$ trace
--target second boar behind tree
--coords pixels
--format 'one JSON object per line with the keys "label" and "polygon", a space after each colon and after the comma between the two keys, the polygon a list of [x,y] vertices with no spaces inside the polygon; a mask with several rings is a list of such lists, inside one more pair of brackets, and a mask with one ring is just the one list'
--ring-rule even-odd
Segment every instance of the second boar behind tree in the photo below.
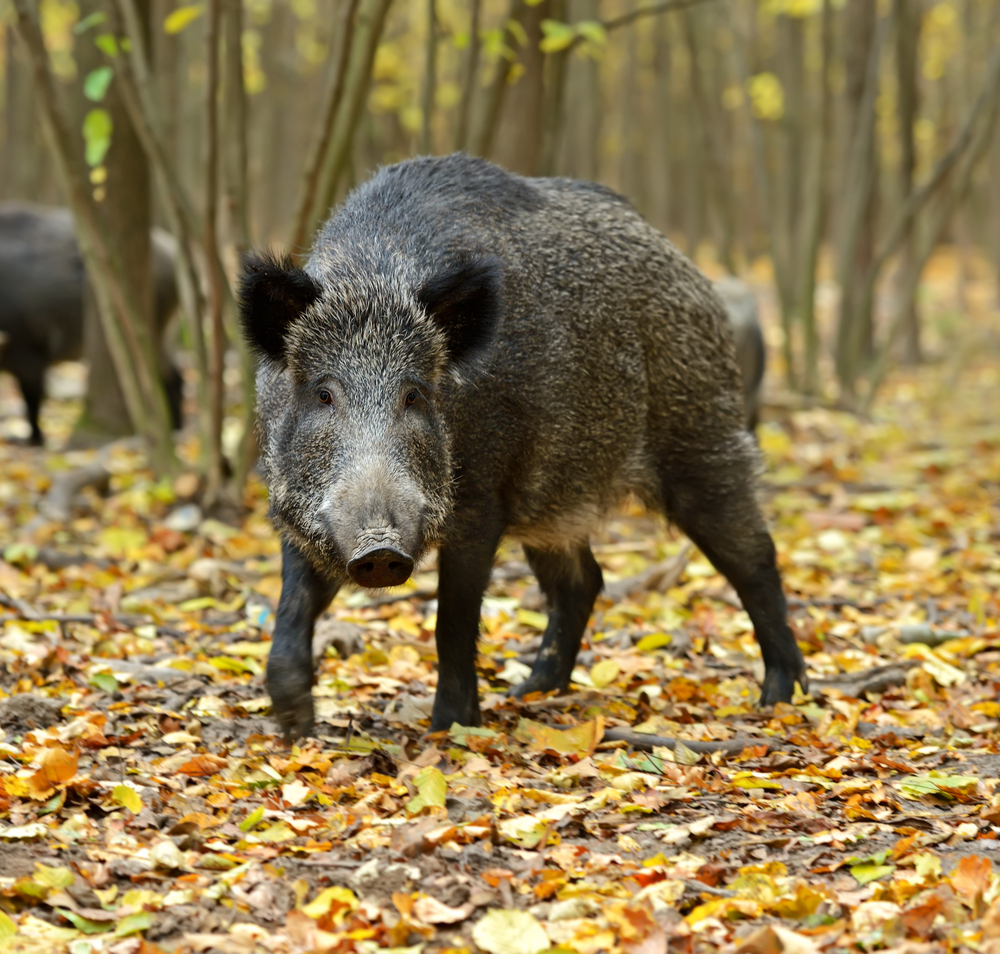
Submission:
{"label": "second boar behind tree", "polygon": [[621,198],[600,186],[567,180],[520,178],[481,160],[460,156],[412,160],[384,169],[351,194],[319,234],[304,270],[266,255],[247,261],[242,290],[242,318],[247,336],[261,355],[258,377],[260,448],[271,497],[271,516],[283,539],[283,585],[266,675],[274,709],[287,735],[307,734],[313,726],[311,639],[314,621],[346,581],[373,588],[403,583],[428,547],[439,547],[438,680],[431,729],[480,723],[475,664],[481,602],[501,536],[519,539],[551,607],[540,653],[519,693],[566,688],[602,576],[587,539],[602,517],[630,492],[669,515],[731,582],[752,619],[765,663],[761,703],[790,700],[796,681],[805,686],[804,662],[789,627],[773,546],[755,498],[756,447],[745,429],[740,377],[723,305],[705,277]]}
{"label": "second boar behind tree", "polygon": [[766,359],[766,351],[758,314],[757,299],[750,287],[731,275],[713,284],[722,301],[733,332],[737,362],[742,376],[747,430],[756,430],[759,419]]}

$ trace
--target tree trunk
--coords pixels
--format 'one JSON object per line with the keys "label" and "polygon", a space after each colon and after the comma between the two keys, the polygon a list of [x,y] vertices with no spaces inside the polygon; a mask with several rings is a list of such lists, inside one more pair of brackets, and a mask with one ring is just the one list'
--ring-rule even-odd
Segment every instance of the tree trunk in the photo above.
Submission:
{"label": "tree trunk", "polygon": [[541,22],[551,16],[551,0],[525,8],[521,21],[528,39],[520,54],[520,61],[524,69],[520,76],[510,87],[504,100],[494,152],[495,161],[511,171],[530,176],[538,174],[541,157],[542,135],[545,98],[544,80],[545,56],[539,48],[542,37]]}
{"label": "tree trunk", "polygon": [[24,52],[15,41],[14,32],[8,28],[5,32],[5,76],[4,131],[2,173],[0,181],[0,196],[19,199],[39,199],[42,174],[47,158],[38,136],[36,117],[37,109],[29,64],[25,62]]}
{"label": "tree trunk", "polygon": [[471,0],[469,44],[463,61],[462,78],[462,89],[458,112],[454,142],[454,150],[459,151],[465,150],[468,146],[473,99],[478,85],[481,42],[480,37],[482,4],[482,0]]}
{"label": "tree trunk", "polygon": [[681,14],[689,59],[689,70],[696,135],[700,137],[701,152],[704,162],[704,175],[709,211],[714,213],[717,251],[721,262],[731,274],[736,272],[734,248],[735,236],[735,218],[734,207],[728,183],[729,170],[722,165],[726,151],[721,141],[721,120],[707,84],[707,71],[703,62],[708,56],[709,44],[704,39],[705,29],[704,17],[709,11],[693,10]]}
{"label": "tree trunk", "polygon": [[841,298],[837,337],[837,370],[843,398],[849,405],[853,400],[856,380],[865,357],[871,353],[871,304],[862,296],[857,277],[869,273],[874,255],[874,235],[877,176],[875,129],[875,104],[879,82],[879,69],[885,25],[878,22],[875,5],[866,0],[852,0],[847,10],[845,119],[847,148],[840,187],[842,213],[839,226],[838,270]]}
{"label": "tree trunk", "polygon": [[[150,172],[145,153],[127,114],[117,85],[113,81],[102,105],[111,113],[113,128],[111,145],[104,162],[107,173],[106,185],[95,188],[95,194],[104,196],[97,207],[115,241],[124,272],[121,278],[130,285],[148,331],[158,348],[160,341],[156,323],[150,236],[152,222]],[[77,446],[101,444],[133,432],[133,426],[116,373],[92,290],[88,289],[84,311],[84,358],[89,368],[88,388],[83,413],[76,426],[72,441]],[[148,40],[151,13],[149,0],[139,0],[136,5]],[[99,0],[89,6],[106,11],[106,4]]]}
{"label": "tree trunk", "polygon": [[427,7],[427,35],[425,39],[425,58],[421,105],[422,113],[419,152],[424,155],[433,155],[433,123],[434,101],[436,89],[437,57],[437,21],[436,0],[425,0]]}
{"label": "tree trunk", "polygon": [[[918,107],[917,51],[921,24],[921,0],[894,0],[893,7],[896,26],[895,48],[896,60],[898,116],[901,155],[899,173],[900,201],[905,202],[912,192],[916,162],[914,128]],[[915,293],[898,303],[904,314],[901,336],[901,358],[906,365],[918,364],[922,359],[919,319]],[[913,233],[903,246],[896,292],[897,296],[907,293],[903,284],[913,257]]]}

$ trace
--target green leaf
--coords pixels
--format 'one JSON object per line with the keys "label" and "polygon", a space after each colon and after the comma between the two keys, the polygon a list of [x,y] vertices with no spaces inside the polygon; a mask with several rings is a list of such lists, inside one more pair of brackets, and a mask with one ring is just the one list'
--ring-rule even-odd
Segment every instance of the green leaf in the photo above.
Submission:
{"label": "green leaf", "polygon": [[229,656],[218,656],[210,659],[209,664],[215,668],[240,674],[245,673],[260,674],[261,670],[260,666],[251,660],[246,661]]}
{"label": "green leaf", "polygon": [[163,27],[165,32],[172,35],[179,33],[202,15],[205,7],[201,4],[189,4],[177,8],[165,18]]}
{"label": "green leaf", "polygon": [[607,32],[604,26],[600,22],[591,20],[586,20],[575,23],[575,29],[585,40],[596,45],[601,45],[605,43],[607,39]]}
{"label": "green leaf", "polygon": [[496,731],[486,728],[461,726],[457,722],[452,724],[448,732],[448,736],[450,740],[461,746],[468,746],[468,738],[473,737],[494,739],[499,736]]}
{"label": "green leaf", "polygon": [[264,816],[265,809],[262,804],[243,820],[238,826],[242,832],[246,833],[252,829],[261,822]]}
{"label": "green leaf", "polygon": [[113,58],[118,55],[118,44],[114,34],[99,34],[94,41],[96,46],[109,57]]}
{"label": "green leaf", "polygon": [[85,143],[85,154],[87,163],[92,167],[100,165],[110,148],[113,125],[110,114],[104,108],[96,108],[91,110],[86,114],[83,124],[83,135]]}
{"label": "green leaf", "polygon": [[86,98],[94,102],[102,101],[113,78],[115,72],[108,65],[91,71],[84,80],[83,91]]}
{"label": "green leaf", "polygon": [[143,804],[140,794],[132,787],[125,784],[118,784],[112,791],[112,800],[126,808],[134,814],[138,814],[143,809]]}
{"label": "green leaf", "polygon": [[550,19],[544,19],[541,24],[542,31],[544,35],[539,45],[540,50],[545,53],[554,53],[568,48],[576,38],[576,30],[568,24]]}
{"label": "green leaf", "polygon": [[0,911],[0,940],[10,938],[15,936],[17,932],[17,927],[15,923],[5,912]]}
{"label": "green leaf", "polygon": [[913,776],[899,783],[900,792],[907,798],[917,800],[926,795],[933,795],[951,799],[958,794],[969,796],[975,795],[980,780],[974,776],[955,776],[941,775],[933,772],[928,776]]}
{"label": "green leaf", "polygon": [[407,813],[413,815],[417,814],[429,807],[444,807],[447,793],[447,782],[443,774],[436,767],[426,766],[412,779],[418,792],[405,806]]}
{"label": "green leaf", "polygon": [[29,543],[13,543],[4,548],[3,553],[3,558],[7,563],[24,566],[34,563],[37,558],[38,552],[37,547]]}
{"label": "green leaf", "polygon": [[884,865],[864,864],[855,866],[850,868],[850,872],[855,879],[863,886],[873,881],[875,881],[895,871],[895,866],[891,865]]}
{"label": "green leaf", "polygon": [[154,925],[155,919],[152,913],[144,911],[137,913],[128,915],[119,922],[114,931],[114,937],[123,937],[138,933],[147,930]]}
{"label": "green leaf", "polygon": [[102,11],[97,11],[85,17],[76,24],[73,29],[74,35],[81,35],[93,26],[106,22],[107,18],[107,14]]}
{"label": "green leaf", "polygon": [[75,879],[74,873],[67,867],[50,867],[36,861],[33,880],[52,889],[65,889],[72,885]]}
{"label": "green leaf", "polygon": [[522,24],[518,21],[514,19],[509,19],[506,24],[506,28],[513,36],[517,40],[518,45],[523,46],[527,44],[528,40],[527,32]]}
{"label": "green leaf", "polygon": [[69,921],[79,930],[85,934],[94,934],[106,932],[111,929],[112,925],[108,923],[93,921],[67,909],[55,908],[56,912]]}
{"label": "green leaf", "polygon": [[92,685],[106,693],[111,694],[119,690],[120,686],[114,675],[108,672],[97,672],[92,675],[89,680],[89,684]]}

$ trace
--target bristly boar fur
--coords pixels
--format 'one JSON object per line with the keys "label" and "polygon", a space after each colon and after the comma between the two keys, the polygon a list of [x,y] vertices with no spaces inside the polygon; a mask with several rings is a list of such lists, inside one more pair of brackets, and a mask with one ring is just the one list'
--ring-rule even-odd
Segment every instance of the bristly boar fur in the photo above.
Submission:
{"label": "bristly boar fur", "polygon": [[805,687],[804,661],[787,624],[773,546],[754,496],[756,448],[743,427],[742,387],[730,330],[719,298],[696,268],[621,198],[603,187],[565,179],[523,179],[479,159],[458,155],[414,160],[383,169],[351,194],[320,231],[304,270],[267,255],[247,261],[242,290],[242,318],[248,339],[261,355],[258,379],[260,445],[274,523],[283,537],[283,585],[266,678],[276,714],[288,736],[308,733],[313,725],[311,636],[314,622],[346,580],[373,588],[403,582],[428,547],[439,547],[438,678],[431,728],[479,724],[475,651],[481,604],[498,542],[504,534],[519,540],[551,606],[550,618],[532,674],[514,693],[566,688],[602,577],[587,541],[598,520],[631,492],[669,516],[733,584],[754,624],[765,664],[761,703],[790,700],[795,682]]}

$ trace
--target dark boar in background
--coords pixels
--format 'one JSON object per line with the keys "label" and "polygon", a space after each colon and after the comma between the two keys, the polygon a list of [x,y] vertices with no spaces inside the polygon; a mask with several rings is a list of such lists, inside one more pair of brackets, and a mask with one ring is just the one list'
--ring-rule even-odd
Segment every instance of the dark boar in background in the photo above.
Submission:
{"label": "dark boar in background", "polygon": [[[52,364],[82,357],[85,272],[69,210],[19,203],[0,203],[0,330],[9,335],[6,347],[0,353],[0,368],[16,376],[27,406],[32,444],[41,445],[44,438],[38,422],[46,369]],[[161,335],[178,304],[173,262],[177,251],[173,237],[157,228],[152,233],[156,326]],[[182,381],[180,373],[164,354],[161,363],[174,425],[181,426]]]}
{"label": "dark boar in background", "polygon": [[352,193],[320,232],[304,270],[267,255],[247,260],[242,287],[242,322],[259,355],[258,400],[261,456],[270,491],[272,519],[283,537],[283,586],[266,673],[275,712],[287,735],[307,734],[313,726],[311,637],[315,620],[346,581],[373,588],[402,584],[428,546],[439,547],[438,680],[431,729],[480,723],[475,664],[481,602],[501,536],[519,539],[552,609],[533,672],[515,693],[566,688],[602,577],[587,540],[600,518],[631,492],[670,516],[733,584],[753,622],[765,662],[762,704],[791,699],[795,682],[805,686],[804,661],[790,630],[773,545],[755,498],[756,446],[745,430],[741,386],[730,327],[710,282],[621,198],[600,186],[568,180],[520,178],[481,160],[458,156],[412,160],[385,169]]}
{"label": "dark boar in background", "polygon": [[748,430],[755,431],[759,420],[766,360],[765,346],[759,320],[757,301],[751,289],[739,279],[730,276],[714,283],[717,292],[722,300],[733,331],[737,363],[742,375],[746,425]]}

